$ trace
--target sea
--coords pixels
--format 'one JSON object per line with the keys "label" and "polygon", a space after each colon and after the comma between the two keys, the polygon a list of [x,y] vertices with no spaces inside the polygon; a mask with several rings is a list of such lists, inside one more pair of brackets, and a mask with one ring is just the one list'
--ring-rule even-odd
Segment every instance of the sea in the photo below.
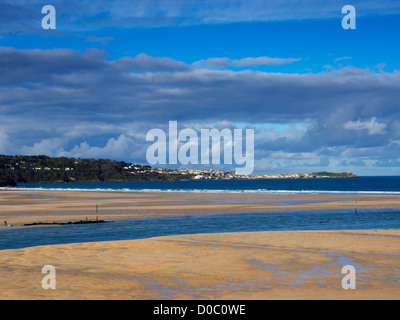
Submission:
{"label": "sea", "polygon": [[190,192],[213,193],[221,192],[242,193],[260,193],[275,194],[282,193],[286,194],[295,193],[340,193],[363,194],[400,194],[400,176],[370,176],[372,177],[348,178],[327,178],[305,179],[237,179],[213,180],[160,181],[126,182],[60,183],[22,184],[18,187],[22,189],[41,190],[66,190],[89,191],[150,192]]}
{"label": "sea", "polygon": [[[0,229],[0,250],[21,248],[33,246],[58,244],[139,239],[160,236],[202,233],[305,230],[400,229],[400,208],[358,208],[356,213],[354,209],[292,210],[278,211],[205,214],[189,214],[182,216],[119,220],[96,224],[79,224]],[[398,195],[400,200],[400,176],[348,178],[288,179],[191,180],[185,181],[72,183],[22,184],[18,188],[22,190],[48,190],[114,192],[156,192],[235,193],[282,194],[313,194]]]}

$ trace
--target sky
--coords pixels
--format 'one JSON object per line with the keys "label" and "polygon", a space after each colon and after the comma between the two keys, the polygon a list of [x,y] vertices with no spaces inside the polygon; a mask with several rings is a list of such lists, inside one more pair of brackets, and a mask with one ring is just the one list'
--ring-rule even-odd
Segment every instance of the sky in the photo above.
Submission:
{"label": "sky", "polygon": [[[147,165],[146,152],[151,142],[146,141],[146,132],[157,127],[168,132],[169,121],[177,121],[179,129],[192,128],[198,131],[205,128],[255,129],[254,149],[255,173],[285,173],[327,171],[349,171],[361,175],[400,175],[400,1],[379,0],[347,1],[217,0],[79,1],[0,0],[0,153],[112,159]],[[356,10],[356,29],[342,29],[342,7],[350,3]],[[48,4],[56,9],[56,29],[42,29],[42,7]],[[210,165],[206,168],[230,170],[230,165]]]}

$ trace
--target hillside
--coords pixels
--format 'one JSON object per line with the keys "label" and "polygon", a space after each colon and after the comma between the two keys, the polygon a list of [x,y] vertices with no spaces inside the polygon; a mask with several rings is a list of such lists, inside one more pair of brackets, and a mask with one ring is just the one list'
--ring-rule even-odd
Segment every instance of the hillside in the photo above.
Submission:
{"label": "hillside", "polygon": [[120,181],[147,181],[176,180],[189,179],[191,175],[175,174],[167,174],[152,172],[150,166],[145,166],[136,164],[132,164],[121,161],[115,161],[103,159],[79,159],[62,157],[54,158],[42,155],[38,156],[12,156],[0,155],[0,174],[4,176],[2,186],[5,186],[7,182],[5,176],[10,179],[8,186],[12,180],[18,183],[66,182],[87,182]]}

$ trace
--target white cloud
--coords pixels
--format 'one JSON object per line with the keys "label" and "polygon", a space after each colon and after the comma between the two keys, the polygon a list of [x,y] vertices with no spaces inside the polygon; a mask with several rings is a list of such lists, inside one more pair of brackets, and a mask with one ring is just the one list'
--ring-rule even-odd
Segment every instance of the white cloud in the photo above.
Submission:
{"label": "white cloud", "polygon": [[385,134],[387,125],[383,123],[380,123],[376,121],[376,117],[372,117],[369,121],[359,121],[361,120],[353,121],[349,121],[344,124],[344,128],[348,130],[368,130],[369,135],[381,134]]}
{"label": "white cloud", "polygon": [[[109,138],[105,146],[94,146],[85,141],[74,146],[67,152],[64,147],[68,142],[68,133],[62,137],[43,139],[30,145],[25,145],[16,151],[18,154],[33,155],[44,155],[56,157],[62,157],[60,156],[79,158],[97,158],[120,159],[133,159],[142,158],[145,151],[145,145],[136,143],[134,139],[124,134],[119,135],[118,138]],[[3,152],[2,135],[0,130],[0,153],[7,153]]]}
{"label": "white cloud", "polygon": [[349,60],[353,58],[348,56],[347,56],[345,57],[340,57],[335,59],[334,62],[336,63],[343,60]]}
{"label": "white cloud", "polygon": [[131,158],[135,155],[135,151],[139,149],[134,139],[123,134],[121,134],[117,139],[113,138],[109,138],[105,146],[104,147],[92,146],[86,142],[83,142],[77,145],[67,152],[60,152],[60,156],[74,157],[79,158],[105,158],[116,159]]}
{"label": "white cloud", "polygon": [[42,139],[41,141],[37,142],[34,143],[33,146],[26,146],[26,145],[21,147],[21,153],[27,155],[40,155],[57,156],[59,152],[60,152],[64,151],[62,149],[63,139],[59,138],[50,138],[46,139]]}

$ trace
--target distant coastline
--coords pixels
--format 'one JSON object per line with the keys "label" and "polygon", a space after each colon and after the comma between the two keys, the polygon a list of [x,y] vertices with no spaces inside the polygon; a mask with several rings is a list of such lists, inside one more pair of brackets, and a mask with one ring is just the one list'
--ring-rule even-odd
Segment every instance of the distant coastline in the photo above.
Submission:
{"label": "distant coastline", "polygon": [[233,179],[305,179],[328,178],[358,178],[358,176],[350,172],[343,172],[339,173],[327,172],[280,174],[239,175],[232,171],[228,171],[205,169],[178,169],[160,168],[143,165],[105,159],[79,159],[62,157],[56,158],[42,155],[36,156],[18,156],[0,155],[0,186],[5,187],[14,187],[22,183],[43,183],[66,182],[115,182],[138,181],[171,181],[194,180]]}

